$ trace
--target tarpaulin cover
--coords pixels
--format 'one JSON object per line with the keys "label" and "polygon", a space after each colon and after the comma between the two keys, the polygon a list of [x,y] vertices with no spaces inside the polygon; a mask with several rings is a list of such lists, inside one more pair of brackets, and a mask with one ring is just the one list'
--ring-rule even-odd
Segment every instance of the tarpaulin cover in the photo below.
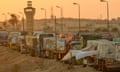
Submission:
{"label": "tarpaulin cover", "polygon": [[[85,48],[81,50],[71,50],[66,54],[62,60],[66,60],[70,58],[70,56],[73,57],[71,56],[75,56],[77,60],[78,59],[83,58],[87,56],[89,56],[96,55],[98,59],[99,58],[110,58],[115,59],[116,50],[115,47],[116,47],[114,43],[112,41],[104,40],[97,40],[93,41],[89,41],[88,43],[89,43],[86,48]],[[95,47],[96,49],[97,50],[94,49]],[[97,45],[97,49],[96,47]]]}
{"label": "tarpaulin cover", "polygon": [[83,58],[89,56],[96,55],[97,53],[97,51],[85,51],[75,50],[71,50],[65,55],[67,56],[63,56],[65,57],[61,60],[64,60],[62,61],[70,59],[71,57],[75,56],[76,60],[81,59],[79,58]]}

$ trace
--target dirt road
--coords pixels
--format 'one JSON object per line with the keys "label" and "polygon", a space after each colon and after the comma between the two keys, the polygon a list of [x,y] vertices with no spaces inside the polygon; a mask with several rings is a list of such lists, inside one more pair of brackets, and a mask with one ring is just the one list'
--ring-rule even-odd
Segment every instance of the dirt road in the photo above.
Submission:
{"label": "dirt road", "polygon": [[0,46],[0,72],[99,72],[94,69],[90,67],[84,68],[82,66],[78,65],[79,66],[75,66],[72,68],[68,68],[71,67],[67,64],[65,64],[61,62],[51,59],[47,59],[35,57],[31,57],[31,56],[25,54],[21,54],[18,52],[5,47]]}

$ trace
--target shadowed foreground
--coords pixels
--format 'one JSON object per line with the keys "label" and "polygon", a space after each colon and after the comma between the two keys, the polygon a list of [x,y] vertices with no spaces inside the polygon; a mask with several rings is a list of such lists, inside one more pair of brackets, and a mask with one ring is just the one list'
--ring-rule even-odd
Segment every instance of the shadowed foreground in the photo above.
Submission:
{"label": "shadowed foreground", "polygon": [[64,64],[61,62],[51,59],[45,59],[36,57],[32,57],[28,55],[24,54],[20,54],[19,52],[15,51],[12,50],[5,47],[0,47],[0,72],[99,72],[94,69],[90,67],[83,68],[81,65],[73,66],[75,67],[71,68],[70,67],[68,64]]}

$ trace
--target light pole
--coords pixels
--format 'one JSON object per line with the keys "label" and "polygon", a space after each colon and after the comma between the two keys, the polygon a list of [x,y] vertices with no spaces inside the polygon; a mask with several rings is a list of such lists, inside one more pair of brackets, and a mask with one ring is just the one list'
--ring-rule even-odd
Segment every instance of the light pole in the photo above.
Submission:
{"label": "light pole", "polygon": [[18,13],[22,14],[22,20],[23,28],[23,32],[25,32],[24,20],[24,14],[21,12]]}
{"label": "light pole", "polygon": [[78,16],[79,20],[78,18],[79,28],[79,32],[77,33],[80,33],[80,26],[81,28],[80,21],[80,4],[76,3],[73,3],[73,5],[77,5],[78,7]]}
{"label": "light pole", "polygon": [[46,9],[45,8],[41,8],[41,10],[45,10],[44,11],[45,16],[44,14],[45,18],[45,25],[47,23],[46,20],[47,22],[46,17],[47,19]]}
{"label": "light pole", "polygon": [[58,8],[60,8],[60,12],[61,18],[61,30],[63,33],[63,8],[59,6],[55,6]]}
{"label": "light pole", "polygon": [[108,1],[104,0],[100,0],[101,2],[105,2],[106,4],[106,8],[107,12],[106,10],[107,14],[107,27],[108,31],[110,31],[109,18],[109,5]]}
{"label": "light pole", "polygon": [[54,16],[54,24],[55,36],[55,49],[57,49],[57,34],[56,23],[56,16]]}

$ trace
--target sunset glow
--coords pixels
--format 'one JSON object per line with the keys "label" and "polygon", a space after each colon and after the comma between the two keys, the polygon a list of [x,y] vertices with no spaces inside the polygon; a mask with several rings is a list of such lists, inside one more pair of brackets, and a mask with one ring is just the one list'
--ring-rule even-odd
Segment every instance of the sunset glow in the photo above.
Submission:
{"label": "sunset glow", "polygon": [[[53,7],[53,11],[54,15],[56,15],[59,19],[60,15],[60,10],[54,6],[58,5],[61,6],[63,9],[63,17],[78,18],[78,10],[77,6],[75,6],[71,3],[75,2],[79,3],[81,7],[81,18],[92,18],[97,19],[95,18],[104,19],[106,18],[106,4],[101,2],[99,1],[101,0],[32,0],[33,2],[33,7],[37,8],[36,9],[36,11],[35,18],[38,19],[44,18],[44,12],[40,10],[42,9],[40,8],[45,8],[47,12],[47,18],[50,18],[51,12],[51,7]],[[8,12],[15,13],[19,15],[20,15],[19,12],[23,12],[23,8],[25,8],[27,3],[26,1],[28,0],[0,0],[0,19],[3,20],[4,18],[2,14],[3,13],[7,14]],[[120,11],[119,6],[120,0],[109,0],[110,14],[110,18],[115,18],[120,16]]]}

